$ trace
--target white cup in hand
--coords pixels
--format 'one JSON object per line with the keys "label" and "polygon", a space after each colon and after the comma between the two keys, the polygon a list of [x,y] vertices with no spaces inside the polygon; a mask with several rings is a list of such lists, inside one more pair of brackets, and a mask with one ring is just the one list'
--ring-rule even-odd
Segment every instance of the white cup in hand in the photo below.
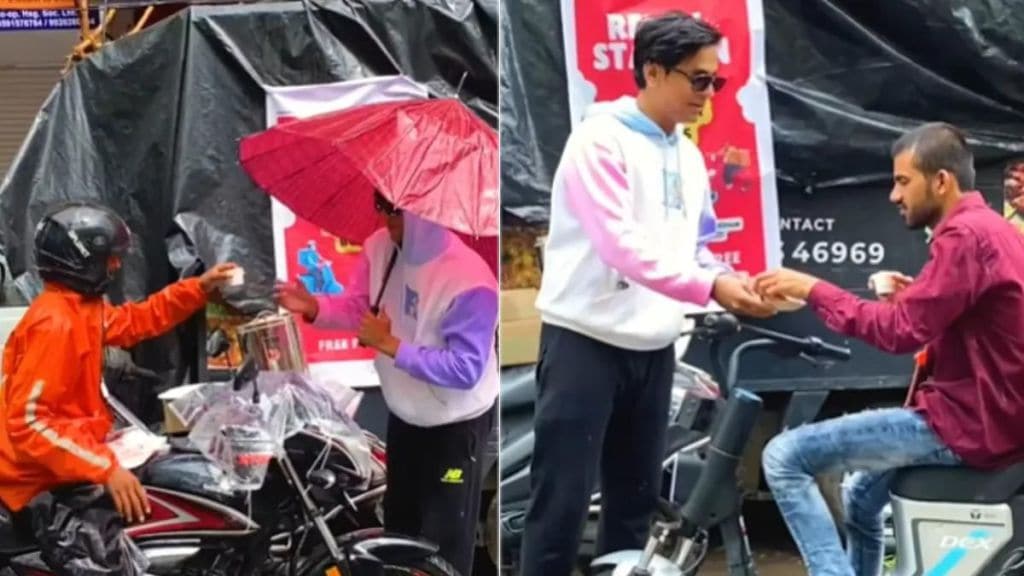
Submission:
{"label": "white cup in hand", "polygon": [[244,270],[241,266],[231,269],[231,278],[227,286],[240,286],[244,284]]}
{"label": "white cup in hand", "polygon": [[871,275],[868,280],[868,287],[875,291],[877,297],[881,299],[889,299],[896,291],[899,286],[910,282],[912,278],[906,276],[899,272],[893,271],[880,271]]}

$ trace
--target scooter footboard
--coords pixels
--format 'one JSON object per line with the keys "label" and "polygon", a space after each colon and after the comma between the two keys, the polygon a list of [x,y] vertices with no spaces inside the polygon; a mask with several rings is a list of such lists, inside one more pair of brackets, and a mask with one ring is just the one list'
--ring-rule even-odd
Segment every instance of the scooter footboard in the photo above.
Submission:
{"label": "scooter footboard", "polygon": [[[610,553],[594,559],[590,566],[591,576],[631,576],[633,570],[640,562],[643,552],[639,550],[627,550]],[[655,555],[651,560],[645,573],[650,576],[684,576],[681,568],[674,564],[664,557]]]}

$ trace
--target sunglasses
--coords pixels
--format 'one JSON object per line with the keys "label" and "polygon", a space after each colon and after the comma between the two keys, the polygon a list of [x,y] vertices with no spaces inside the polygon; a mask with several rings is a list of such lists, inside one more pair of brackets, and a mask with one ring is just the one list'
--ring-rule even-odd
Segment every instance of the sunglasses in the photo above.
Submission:
{"label": "sunglasses", "polygon": [[374,200],[375,204],[375,209],[377,212],[386,216],[394,216],[400,214],[402,211],[394,206],[381,196],[377,195]]}
{"label": "sunglasses", "polygon": [[675,68],[671,68],[669,72],[675,72],[685,77],[690,81],[691,85],[696,92],[704,92],[711,88],[717,93],[723,89],[727,82],[726,78],[714,75],[703,73],[692,75],[682,70]]}

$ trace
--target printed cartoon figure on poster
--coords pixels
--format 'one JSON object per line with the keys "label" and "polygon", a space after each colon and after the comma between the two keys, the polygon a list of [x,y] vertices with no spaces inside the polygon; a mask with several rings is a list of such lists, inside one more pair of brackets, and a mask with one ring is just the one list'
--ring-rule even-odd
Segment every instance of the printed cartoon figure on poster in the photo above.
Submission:
{"label": "printed cartoon figure on poster", "polygon": [[[284,230],[285,252],[291,256],[287,262],[287,276],[298,280],[311,294],[327,296],[343,294],[355,270],[361,251],[359,246],[345,243],[305,220],[296,217],[291,225]],[[307,325],[300,325],[307,357],[312,362],[331,362],[360,360],[371,361],[374,356],[373,350],[360,346],[354,331],[326,330]]]}
{"label": "printed cartoon figure on poster", "polygon": [[763,8],[758,0],[562,0],[562,10],[571,114],[574,125],[581,120],[585,109],[594,102],[610,101],[632,92],[633,40],[636,29],[645,16],[670,10],[682,10],[710,23],[722,31],[725,37],[718,47],[721,76],[728,79],[718,98],[708,102],[698,118],[684,127],[684,133],[703,151],[712,187],[711,195],[718,221],[711,248],[717,258],[739,270],[754,274],[781,264],[781,241],[779,229],[770,115],[765,78],[763,31]]}
{"label": "printed cartoon figure on poster", "polygon": [[337,295],[343,293],[344,289],[343,285],[339,284],[333,271],[333,261],[324,258],[319,254],[316,240],[309,240],[306,246],[298,251],[297,257],[298,265],[305,271],[298,277],[310,293],[316,295]]}

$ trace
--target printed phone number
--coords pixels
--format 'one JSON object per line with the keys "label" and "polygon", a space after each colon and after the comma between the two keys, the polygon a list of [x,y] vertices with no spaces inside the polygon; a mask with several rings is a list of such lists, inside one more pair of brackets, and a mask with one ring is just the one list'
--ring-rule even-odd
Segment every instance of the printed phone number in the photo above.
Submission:
{"label": "printed phone number", "polygon": [[877,265],[885,259],[885,248],[883,244],[876,242],[856,242],[851,244],[833,241],[821,241],[812,243],[804,241],[800,241],[789,255],[785,253],[785,244],[783,245],[784,255],[787,260],[794,260],[805,264],[811,262],[818,264],[843,264],[847,262],[858,265],[866,264]]}
{"label": "printed phone number", "polygon": [[76,18],[58,18],[36,19],[19,18],[15,19],[5,19],[0,19],[0,29],[16,29],[20,30],[31,29],[63,28],[76,27],[79,23]]}

